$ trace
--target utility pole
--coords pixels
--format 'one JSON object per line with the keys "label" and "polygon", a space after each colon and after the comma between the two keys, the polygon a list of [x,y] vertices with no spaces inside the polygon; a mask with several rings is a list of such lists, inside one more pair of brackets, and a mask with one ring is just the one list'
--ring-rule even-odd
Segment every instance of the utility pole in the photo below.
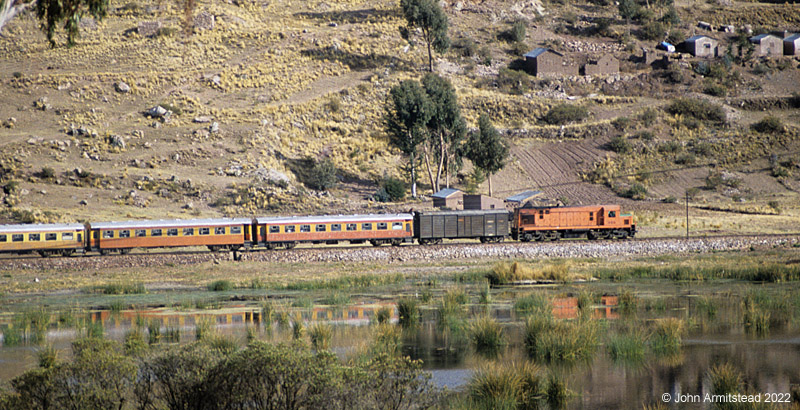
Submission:
{"label": "utility pole", "polygon": [[689,236],[689,194],[687,189],[686,194],[686,237],[688,240]]}

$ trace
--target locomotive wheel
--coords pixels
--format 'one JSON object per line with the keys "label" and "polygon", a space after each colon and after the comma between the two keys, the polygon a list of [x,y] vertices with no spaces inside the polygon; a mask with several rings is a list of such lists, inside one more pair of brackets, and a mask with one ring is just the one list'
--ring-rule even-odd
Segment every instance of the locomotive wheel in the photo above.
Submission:
{"label": "locomotive wheel", "polygon": [[534,238],[537,241],[541,241],[545,240],[545,236],[541,231],[537,231],[534,235],[533,239]]}
{"label": "locomotive wheel", "polygon": [[521,238],[521,241],[525,242],[529,242],[534,239],[533,235],[529,233],[525,233]]}
{"label": "locomotive wheel", "polygon": [[595,240],[599,239],[599,234],[598,236],[597,232],[593,231],[590,230],[587,234],[587,238],[590,240]]}
{"label": "locomotive wheel", "polygon": [[483,243],[487,243],[489,240],[489,238],[485,237],[483,237],[483,236],[479,238],[480,242]]}

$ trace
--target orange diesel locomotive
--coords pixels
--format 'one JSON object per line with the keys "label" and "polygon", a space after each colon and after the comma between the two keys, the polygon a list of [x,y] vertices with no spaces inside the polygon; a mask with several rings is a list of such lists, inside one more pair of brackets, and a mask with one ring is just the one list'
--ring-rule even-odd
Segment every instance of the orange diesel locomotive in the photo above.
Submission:
{"label": "orange diesel locomotive", "polygon": [[544,207],[518,208],[514,211],[511,230],[511,235],[515,240],[532,241],[557,240],[561,238],[573,238],[586,237],[591,240],[600,239],[623,239],[635,236],[636,228],[631,214],[622,214],[620,205],[597,205],[595,206],[563,207]]}

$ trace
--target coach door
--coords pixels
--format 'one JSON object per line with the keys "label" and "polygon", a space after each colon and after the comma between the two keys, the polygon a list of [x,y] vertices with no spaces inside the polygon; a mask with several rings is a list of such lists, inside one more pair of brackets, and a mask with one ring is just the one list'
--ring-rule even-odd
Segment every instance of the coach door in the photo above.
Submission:
{"label": "coach door", "polygon": [[[596,218],[597,222],[597,226],[603,226],[604,224],[604,208],[600,208],[595,214],[594,217]],[[591,219],[592,215],[590,212],[590,217]]]}

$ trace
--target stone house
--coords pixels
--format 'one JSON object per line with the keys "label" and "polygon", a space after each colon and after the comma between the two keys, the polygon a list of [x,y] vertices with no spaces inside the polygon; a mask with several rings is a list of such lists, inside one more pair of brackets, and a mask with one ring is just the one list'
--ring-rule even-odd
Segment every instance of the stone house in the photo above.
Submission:
{"label": "stone house", "polygon": [[783,51],[784,55],[793,56],[800,55],[800,34],[793,34],[784,38],[783,43]]}
{"label": "stone house", "polygon": [[757,56],[780,56],[784,54],[783,49],[783,41],[779,37],[769,34],[762,34],[749,38],[749,40],[755,47],[754,54]]}
{"label": "stone house", "polygon": [[524,55],[526,69],[532,74],[538,77],[545,76],[573,76],[578,74],[577,66],[566,60],[564,54],[545,48],[538,48]]}
{"label": "stone house", "polygon": [[718,41],[710,37],[703,35],[695,35],[686,40],[683,44],[683,47],[686,52],[697,57],[716,57],[718,54]]}
{"label": "stone house", "polygon": [[619,74],[620,61],[610,54],[606,54],[598,59],[589,59],[583,68],[583,75],[600,75]]}
{"label": "stone house", "polygon": [[505,209],[505,203],[503,200],[484,195],[476,194],[472,195],[468,194],[463,196],[463,206],[465,210],[501,209]]}

